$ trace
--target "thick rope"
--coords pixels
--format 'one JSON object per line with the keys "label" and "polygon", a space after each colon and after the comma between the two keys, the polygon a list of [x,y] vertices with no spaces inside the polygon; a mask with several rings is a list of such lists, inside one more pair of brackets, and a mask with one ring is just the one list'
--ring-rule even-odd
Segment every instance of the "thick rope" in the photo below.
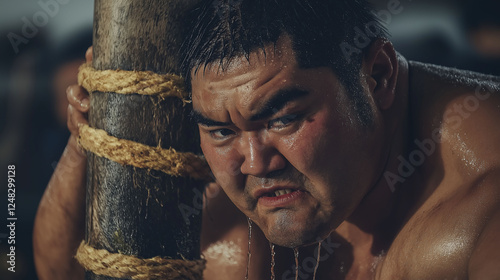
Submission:
{"label": "thick rope", "polygon": [[83,125],[79,127],[79,137],[78,142],[81,147],[97,155],[124,165],[130,165],[140,168],[158,170],[163,172],[172,176],[189,176],[198,179],[211,180],[210,171],[209,167],[204,158],[189,152],[181,153],[172,148],[167,149],[163,149],[159,147],[153,147],[132,141],[118,138],[111,136],[104,130],[92,128],[87,125]]}
{"label": "thick rope", "polygon": [[122,94],[135,94],[157,96],[161,98],[172,97],[177,97],[186,102],[188,95],[184,89],[184,80],[180,76],[172,74],[159,74],[149,71],[136,71],[114,70],[104,70],[100,71],[93,68],[90,63],[85,63],[79,67],[78,83],[90,93],[97,91],[104,92],[110,92]]}
{"label": "thick rope", "polygon": [[181,280],[198,280],[202,279],[203,271],[205,267],[206,260],[190,260],[168,259],[157,257],[147,259],[143,259],[133,256],[125,255],[118,253],[111,253],[104,249],[95,249],[82,241],[77,251],[75,258],[86,270],[91,271],[95,274],[118,278],[123,278],[143,280],[149,279],[153,280],[158,279]]}
{"label": "thick rope", "polygon": [[[104,130],[92,128],[87,125],[81,125],[79,129],[79,137],[78,142],[80,146],[98,156],[103,157],[123,165],[128,165],[148,169],[159,170],[172,176],[188,176],[199,179],[211,180],[210,170],[204,158],[191,153],[181,153],[172,148],[151,147],[140,143],[111,136]],[[141,279],[182,279],[197,280],[202,279],[203,272],[205,265],[205,260],[198,260],[194,261],[167,259],[157,257],[146,259],[120,254],[115,254],[102,249],[96,249],[82,242],[77,252],[76,258],[85,269],[99,275],[103,275],[118,278]],[[78,78],[79,84],[92,93],[96,91],[123,94],[135,94],[155,96],[161,99],[168,97],[179,97],[186,103],[187,94],[184,89],[184,82],[182,78],[176,75],[168,74],[162,75],[147,71],[104,70],[98,72],[88,63],[81,66]]]}

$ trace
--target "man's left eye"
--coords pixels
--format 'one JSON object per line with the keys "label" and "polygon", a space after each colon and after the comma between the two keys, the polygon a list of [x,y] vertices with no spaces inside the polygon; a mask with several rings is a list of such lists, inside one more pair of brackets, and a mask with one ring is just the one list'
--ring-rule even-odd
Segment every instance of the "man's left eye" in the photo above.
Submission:
{"label": "man's left eye", "polygon": [[298,116],[297,114],[287,114],[289,115],[285,115],[279,118],[274,119],[270,121],[269,120],[268,128],[281,128],[285,127],[294,121],[297,120]]}
{"label": "man's left eye", "polygon": [[232,130],[223,128],[224,129],[219,129],[213,130],[209,132],[211,137],[217,140],[222,140],[227,138],[234,134],[234,130],[233,132]]}

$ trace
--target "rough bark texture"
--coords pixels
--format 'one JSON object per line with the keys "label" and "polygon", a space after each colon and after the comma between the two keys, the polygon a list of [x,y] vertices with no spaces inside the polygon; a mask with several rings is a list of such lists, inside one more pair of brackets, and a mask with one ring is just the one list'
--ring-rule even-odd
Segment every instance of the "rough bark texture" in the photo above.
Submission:
{"label": "rough bark texture", "polygon": [[[199,235],[201,224],[201,214],[184,217],[178,206],[182,204],[195,208],[200,202],[199,192],[203,186],[203,182],[185,178],[175,178],[158,171],[150,171],[126,166],[89,154],[88,165],[86,239],[91,246],[129,255],[135,255],[145,258],[157,256],[192,259],[199,259]],[[179,73],[179,49],[185,32],[182,20],[187,10],[195,4],[196,0],[140,0],[95,0],[93,67],[97,69],[149,70],[158,73]],[[170,98],[160,101],[153,97],[107,93],[93,93],[91,100],[91,108],[89,114],[90,126],[105,130],[115,137],[131,140],[153,146],[172,147],[179,151],[190,151],[200,154],[197,131],[188,118],[190,107],[177,98]],[[116,279],[87,272],[86,279]]]}

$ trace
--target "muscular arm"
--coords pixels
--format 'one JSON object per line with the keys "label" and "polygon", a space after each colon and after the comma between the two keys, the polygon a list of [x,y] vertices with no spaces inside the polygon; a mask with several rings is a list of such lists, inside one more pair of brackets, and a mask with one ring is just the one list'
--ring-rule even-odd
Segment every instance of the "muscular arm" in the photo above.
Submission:
{"label": "muscular arm", "polygon": [[[88,123],[85,115],[89,108],[89,102],[88,93],[82,88],[77,85],[68,87],[67,96],[69,102],[68,111],[68,127],[72,134],[41,200],[35,220],[33,236],[34,258],[39,279],[43,280],[48,279],[53,280],[84,279],[84,271],[74,258],[78,245],[84,237],[86,154],[77,147],[78,125]],[[86,53],[87,62],[92,60],[92,47]]]}
{"label": "muscular arm", "polygon": [[86,161],[84,156],[77,150],[75,138],[71,135],[67,146],[51,179],[40,203],[35,221],[33,237],[34,257],[39,279],[43,280],[48,279],[52,280],[65,279],[83,279],[84,273],[83,269],[74,258],[77,246],[84,236],[84,218],[85,190],[84,186]]}

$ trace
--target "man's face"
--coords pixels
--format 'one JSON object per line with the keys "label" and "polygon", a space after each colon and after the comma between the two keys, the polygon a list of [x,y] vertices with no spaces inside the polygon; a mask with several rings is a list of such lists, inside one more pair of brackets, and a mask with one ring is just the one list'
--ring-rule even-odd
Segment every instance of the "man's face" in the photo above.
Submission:
{"label": "man's face", "polygon": [[[222,71],[216,63],[198,71],[192,78],[192,90],[194,115],[199,125],[202,150],[218,182],[235,205],[258,225],[270,241],[281,246],[294,247],[315,242],[325,237],[350,215],[376,180],[381,163],[381,137],[377,132],[378,117],[372,129],[365,129],[357,120],[356,114],[349,101],[348,94],[330,68],[301,69],[297,64],[289,39],[283,38],[277,42],[276,48],[267,47],[265,56],[261,50],[251,54],[248,62],[245,57],[235,59]],[[373,104],[371,97],[367,94],[368,101]]]}

